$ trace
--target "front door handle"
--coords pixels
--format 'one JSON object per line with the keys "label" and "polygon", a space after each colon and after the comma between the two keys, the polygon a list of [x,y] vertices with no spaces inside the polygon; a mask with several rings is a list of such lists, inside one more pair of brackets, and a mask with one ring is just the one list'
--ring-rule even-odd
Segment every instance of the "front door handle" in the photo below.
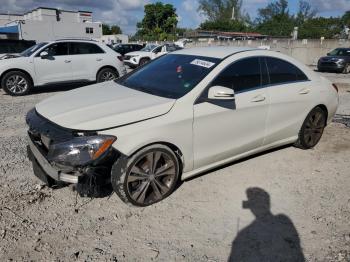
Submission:
{"label": "front door handle", "polygon": [[66,60],[63,62],[68,63],[72,62],[70,61],[72,60]]}
{"label": "front door handle", "polygon": [[301,90],[300,89],[299,94],[303,95],[306,94],[308,94],[310,91],[310,89],[306,88]]}
{"label": "front door handle", "polygon": [[266,100],[266,96],[264,95],[258,95],[252,99],[251,102],[261,102]]}

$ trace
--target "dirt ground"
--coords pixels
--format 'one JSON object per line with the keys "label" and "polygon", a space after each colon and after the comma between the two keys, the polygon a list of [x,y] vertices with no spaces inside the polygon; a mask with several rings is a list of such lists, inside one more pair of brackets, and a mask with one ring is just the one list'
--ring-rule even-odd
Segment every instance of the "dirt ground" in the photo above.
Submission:
{"label": "dirt ground", "polygon": [[[68,188],[53,190],[45,187],[34,177],[31,165],[26,156],[26,134],[25,115],[37,102],[63,90],[58,88],[45,88],[26,97],[10,97],[0,91],[0,261],[226,261],[243,252],[256,252],[256,243],[264,243],[267,252],[278,249],[278,239],[270,232],[286,232],[292,239],[284,239],[299,255],[309,261],[350,261],[350,128],[343,123],[349,123],[350,107],[350,76],[338,74],[322,74],[340,85],[341,104],[335,122],[328,126],[320,143],[314,150],[304,151],[291,147],[287,147],[231,164],[184,183],[166,200],[148,208],[136,208],[127,206],[114,194],[109,197],[98,199],[81,198]],[[242,204],[247,198],[246,189],[258,187],[266,192],[259,201],[266,201],[269,195],[271,202],[270,221],[261,221],[252,214],[251,210],[243,208]],[[273,261],[277,261],[278,254],[270,254]]]}

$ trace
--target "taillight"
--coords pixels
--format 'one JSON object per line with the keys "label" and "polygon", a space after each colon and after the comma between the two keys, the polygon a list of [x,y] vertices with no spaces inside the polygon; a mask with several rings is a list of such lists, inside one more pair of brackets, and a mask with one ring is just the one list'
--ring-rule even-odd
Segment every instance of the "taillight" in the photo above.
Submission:
{"label": "taillight", "polygon": [[333,83],[332,85],[334,89],[338,92],[339,92],[339,90],[336,84]]}
{"label": "taillight", "polygon": [[119,56],[117,57],[122,63],[123,61],[123,56]]}

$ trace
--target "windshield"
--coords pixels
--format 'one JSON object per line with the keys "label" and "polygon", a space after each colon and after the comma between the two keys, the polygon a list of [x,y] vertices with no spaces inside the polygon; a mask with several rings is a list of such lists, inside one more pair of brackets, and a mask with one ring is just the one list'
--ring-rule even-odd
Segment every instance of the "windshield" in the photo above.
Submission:
{"label": "windshield", "polygon": [[43,42],[39,43],[27,49],[21,53],[19,54],[24,57],[28,57],[32,55],[35,52],[47,44],[49,43],[46,42]]}
{"label": "windshield", "polygon": [[136,71],[132,73],[128,76],[119,80],[118,83],[127,87],[151,94],[169,98],[177,99],[183,96],[192,90],[217,64],[222,60],[215,58],[186,55],[169,54],[159,58]]}
{"label": "windshield", "polygon": [[157,47],[157,45],[148,45],[146,46],[139,51],[142,51],[149,52],[153,50],[153,49]]}
{"label": "windshield", "polygon": [[332,51],[327,55],[332,56],[350,56],[350,49],[336,49]]}

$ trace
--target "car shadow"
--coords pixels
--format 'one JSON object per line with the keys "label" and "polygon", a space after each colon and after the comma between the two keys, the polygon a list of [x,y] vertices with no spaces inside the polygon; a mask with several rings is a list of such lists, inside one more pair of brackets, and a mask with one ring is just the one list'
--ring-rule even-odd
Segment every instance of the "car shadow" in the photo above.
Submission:
{"label": "car shadow", "polygon": [[290,218],[283,214],[275,215],[271,213],[270,208],[271,206],[269,194],[264,190],[260,188],[248,188],[246,192],[248,200],[243,202],[243,208],[251,211],[255,217],[255,219],[251,224],[239,231],[232,243],[230,256],[228,259],[229,262],[234,262],[238,261],[242,262],[249,261],[287,261],[300,262],[305,261],[304,255],[300,243],[300,239],[297,231]]}

